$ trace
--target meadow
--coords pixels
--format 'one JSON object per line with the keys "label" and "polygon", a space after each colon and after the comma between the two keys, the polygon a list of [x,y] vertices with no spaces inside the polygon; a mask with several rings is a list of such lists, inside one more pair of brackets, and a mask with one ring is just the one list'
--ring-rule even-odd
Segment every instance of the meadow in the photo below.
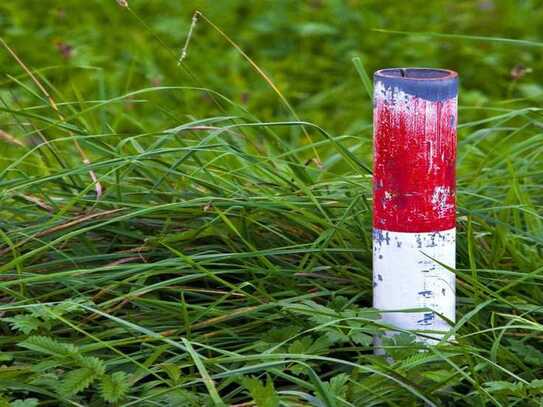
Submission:
{"label": "meadow", "polygon": [[[542,3],[538,1],[426,1],[392,2],[353,0],[172,1],[114,0],[30,1],[0,2],[0,406],[187,406],[288,407],[407,406],[541,406],[543,402],[543,116]],[[373,354],[372,338],[385,332],[372,305],[372,174],[371,73],[377,69],[398,66],[423,66],[453,69],[460,73],[457,179],[457,321],[451,332],[452,341],[426,347],[405,331],[385,343],[389,359]]]}

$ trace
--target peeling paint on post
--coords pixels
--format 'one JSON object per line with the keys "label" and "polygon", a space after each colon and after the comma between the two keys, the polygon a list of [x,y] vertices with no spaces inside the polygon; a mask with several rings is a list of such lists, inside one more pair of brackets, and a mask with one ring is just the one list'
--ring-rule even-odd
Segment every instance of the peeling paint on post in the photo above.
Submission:
{"label": "peeling paint on post", "polygon": [[[455,268],[455,173],[458,75],[453,71],[438,69],[416,68],[381,69],[374,74],[374,122],[373,265],[374,307],[383,311],[428,308],[427,312],[383,312],[383,322],[405,330],[448,332],[450,326],[439,314],[454,322],[455,316],[455,275],[440,264]],[[440,334],[424,333],[439,340]],[[419,337],[428,343],[436,341]]]}

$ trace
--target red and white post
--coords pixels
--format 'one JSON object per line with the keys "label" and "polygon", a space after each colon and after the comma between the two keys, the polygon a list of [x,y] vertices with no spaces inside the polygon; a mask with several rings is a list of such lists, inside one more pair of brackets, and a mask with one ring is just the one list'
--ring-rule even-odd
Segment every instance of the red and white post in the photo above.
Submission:
{"label": "red and white post", "polygon": [[[442,316],[451,321],[455,321],[455,275],[441,264],[455,268],[455,174],[458,74],[450,70],[418,68],[381,69],[374,74],[374,126],[373,263],[374,307],[382,311],[382,321],[402,330],[414,330],[422,334],[419,339],[428,343],[435,343],[451,327]],[[426,308],[424,312],[405,310]]]}

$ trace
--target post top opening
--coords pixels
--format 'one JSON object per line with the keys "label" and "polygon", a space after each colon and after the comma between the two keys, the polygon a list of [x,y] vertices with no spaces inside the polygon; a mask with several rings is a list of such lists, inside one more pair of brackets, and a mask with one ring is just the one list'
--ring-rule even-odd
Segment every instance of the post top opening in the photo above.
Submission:
{"label": "post top opening", "polygon": [[454,71],[445,69],[429,68],[389,68],[385,69],[382,69],[375,72],[376,77],[399,79],[416,80],[437,80],[456,79],[459,75]]}
{"label": "post top opening", "polygon": [[428,68],[387,68],[376,71],[374,75],[374,81],[376,85],[373,92],[382,92],[387,90],[391,92],[401,92],[430,101],[443,101],[457,96],[458,90],[458,74],[454,71],[446,69]]}

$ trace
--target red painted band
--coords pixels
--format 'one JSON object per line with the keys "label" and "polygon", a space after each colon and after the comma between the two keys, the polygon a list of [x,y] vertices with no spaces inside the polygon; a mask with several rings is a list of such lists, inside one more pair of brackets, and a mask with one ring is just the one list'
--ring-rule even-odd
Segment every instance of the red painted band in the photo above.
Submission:
{"label": "red painted band", "polygon": [[376,82],[374,101],[374,227],[384,230],[402,232],[427,232],[447,230],[455,227],[455,174],[457,105],[456,97],[432,101],[408,94],[397,88],[386,87],[380,82]]}

